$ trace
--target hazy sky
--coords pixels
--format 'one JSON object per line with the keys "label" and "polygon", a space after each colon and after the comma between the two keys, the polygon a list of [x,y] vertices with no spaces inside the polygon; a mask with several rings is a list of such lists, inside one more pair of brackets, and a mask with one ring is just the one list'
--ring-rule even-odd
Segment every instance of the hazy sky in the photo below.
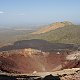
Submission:
{"label": "hazy sky", "polygon": [[17,25],[15,24],[19,25],[34,24],[44,24],[51,23],[57,21],[65,21],[63,20],[71,21],[76,23],[80,23],[80,0],[0,0],[0,26],[3,25]]}

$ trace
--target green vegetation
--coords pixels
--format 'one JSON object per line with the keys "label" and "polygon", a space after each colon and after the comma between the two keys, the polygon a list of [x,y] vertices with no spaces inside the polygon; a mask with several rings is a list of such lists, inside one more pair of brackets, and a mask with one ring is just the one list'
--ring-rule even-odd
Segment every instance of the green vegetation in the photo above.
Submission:
{"label": "green vegetation", "polygon": [[55,43],[60,43],[73,44],[80,44],[80,25],[69,25],[71,26],[66,26],[62,28],[59,28],[55,30],[42,34],[37,34],[39,35],[35,34],[37,35],[30,35],[25,37],[24,39],[41,39],[49,41]]}

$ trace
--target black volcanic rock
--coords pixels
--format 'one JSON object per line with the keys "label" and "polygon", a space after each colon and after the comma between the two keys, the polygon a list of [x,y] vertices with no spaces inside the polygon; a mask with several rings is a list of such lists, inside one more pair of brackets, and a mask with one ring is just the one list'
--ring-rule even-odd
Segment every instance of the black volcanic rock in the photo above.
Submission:
{"label": "black volcanic rock", "polygon": [[80,45],[76,45],[76,47],[74,44],[70,44],[56,43],[51,43],[45,40],[35,39],[31,39],[33,40],[24,40],[15,42],[13,45],[3,46],[5,47],[0,48],[0,51],[5,51],[18,49],[31,48],[40,50],[45,51],[51,51],[58,50],[56,51],[61,50],[77,50],[79,46]]}
{"label": "black volcanic rock", "polygon": [[50,75],[45,76],[43,79],[44,80],[60,80],[59,76],[54,76],[50,74]]}

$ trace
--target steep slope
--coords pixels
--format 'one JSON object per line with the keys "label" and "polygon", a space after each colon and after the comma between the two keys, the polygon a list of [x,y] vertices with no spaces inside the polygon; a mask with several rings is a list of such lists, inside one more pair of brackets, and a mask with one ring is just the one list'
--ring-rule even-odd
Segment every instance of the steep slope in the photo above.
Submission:
{"label": "steep slope", "polygon": [[48,32],[52,30],[59,29],[57,28],[65,27],[67,25],[72,25],[72,23],[67,21],[63,21],[65,22],[58,22],[51,24],[48,26],[44,28],[41,28],[41,29],[37,31],[32,33],[33,34],[39,34]]}

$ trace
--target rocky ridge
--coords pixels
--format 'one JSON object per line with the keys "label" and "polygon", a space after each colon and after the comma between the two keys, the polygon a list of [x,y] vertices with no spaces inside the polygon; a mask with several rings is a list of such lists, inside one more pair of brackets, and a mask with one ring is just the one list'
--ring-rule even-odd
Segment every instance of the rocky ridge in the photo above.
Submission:
{"label": "rocky ridge", "polygon": [[57,22],[49,25],[49,26],[42,28],[35,32],[31,33],[32,34],[40,34],[48,32],[52,30],[53,30],[63,27],[70,25],[74,25],[72,23],[68,21],[63,21],[65,22]]}

